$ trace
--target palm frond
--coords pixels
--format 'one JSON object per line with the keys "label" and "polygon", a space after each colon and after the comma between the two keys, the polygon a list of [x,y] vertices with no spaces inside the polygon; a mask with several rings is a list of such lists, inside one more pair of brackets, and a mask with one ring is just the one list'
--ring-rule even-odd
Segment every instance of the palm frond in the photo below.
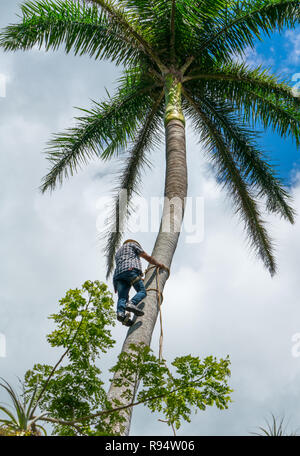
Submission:
{"label": "palm frond", "polygon": [[219,9],[215,16],[203,17],[203,12],[206,8],[208,2],[202,2],[194,7],[195,15],[195,19],[199,15],[198,24],[196,20],[194,26],[200,28],[201,32],[199,35],[198,60],[203,59],[203,54],[211,55],[215,58],[225,60],[231,60],[232,53],[242,53],[247,46],[254,47],[254,41],[256,38],[261,39],[262,34],[270,35],[274,30],[278,31],[282,31],[284,27],[293,27],[299,22],[300,16],[300,8],[298,0],[241,0],[243,1],[223,2],[223,7]]}
{"label": "palm frond", "polygon": [[295,109],[283,102],[278,101],[272,97],[264,96],[254,91],[245,91],[244,96],[248,95],[247,100],[243,101],[239,99],[239,108],[241,112],[243,112],[245,121],[251,122],[253,125],[257,125],[258,120],[262,123],[265,128],[271,128],[272,132],[277,132],[280,136],[286,139],[288,136],[295,141],[296,146],[300,147],[300,111]]}
{"label": "palm frond", "polygon": [[171,58],[171,62],[174,66],[176,58],[175,54],[176,34],[176,28],[175,24],[176,18],[176,0],[172,0],[171,18],[170,21],[170,48]]}
{"label": "palm frond", "polygon": [[295,212],[289,203],[291,199],[290,195],[283,187],[282,183],[272,167],[263,158],[262,153],[258,148],[254,141],[255,133],[247,128],[242,124],[234,113],[233,107],[223,102],[217,102],[213,99],[209,99],[206,97],[194,97],[194,102],[198,107],[202,107],[213,122],[218,125],[229,147],[243,177],[254,189],[258,189],[258,197],[266,197],[266,209],[271,212],[276,213],[283,217],[292,223],[294,223]]}
{"label": "palm frond", "polygon": [[184,78],[184,82],[194,80],[202,80],[211,82],[215,81],[216,86],[225,90],[230,86],[232,89],[232,93],[241,92],[245,89],[259,91],[261,94],[274,97],[278,100],[283,100],[296,108],[300,106],[300,95],[295,95],[292,90],[287,81],[281,80],[276,75],[269,73],[269,71],[261,66],[254,68],[244,63],[231,62],[226,64],[208,68],[202,67],[194,67]]}
{"label": "palm frond", "polygon": [[150,42],[147,39],[146,30],[141,27],[141,18],[137,16],[134,16],[133,11],[129,11],[122,7],[122,2],[116,2],[112,0],[87,0],[85,1],[98,5],[106,13],[112,24],[120,28],[125,36],[128,35],[135,41],[137,46],[142,49],[145,54],[155,63],[160,70],[164,70],[165,66],[160,59],[158,55],[154,52]]}
{"label": "palm frond", "polygon": [[184,83],[189,92],[202,96],[205,94],[210,98],[217,97],[225,102],[229,101],[233,104],[243,120],[251,125],[256,127],[258,124],[262,124],[264,128],[270,128],[284,138],[289,137],[294,141],[297,146],[300,146],[300,99],[294,95],[286,83],[277,81],[276,78],[263,72],[260,74],[260,68],[249,72],[247,76],[236,74],[236,76],[218,75],[213,73],[211,79],[208,74],[195,80],[189,80]]}
{"label": "palm frond", "polygon": [[153,91],[156,87],[151,80],[137,80],[129,78],[125,87],[121,88],[116,95],[107,102],[95,103],[91,110],[81,110],[88,114],[82,117],[77,117],[77,125],[63,133],[54,135],[47,149],[48,159],[52,166],[48,174],[44,177],[41,189],[43,193],[48,189],[53,190],[58,183],[62,184],[63,180],[76,172],[79,166],[85,164],[94,157],[107,159],[124,149],[128,141],[134,138],[141,114],[152,102]]}
{"label": "palm frond", "polygon": [[[167,1],[163,0],[121,0],[117,2],[119,7],[121,6],[130,16],[130,21],[137,26],[149,44],[156,56],[161,60],[157,65],[162,71],[161,62],[166,66],[176,64],[179,66],[183,65],[186,59],[186,53],[192,53],[193,47],[193,36],[197,34],[188,26],[188,22],[184,17],[186,1],[174,0]],[[195,42],[197,43],[196,37]]]}
{"label": "palm frond", "polygon": [[[150,163],[145,154],[150,149],[156,145],[159,141],[159,126],[163,119],[163,112],[160,106],[164,95],[162,91],[153,103],[148,109],[143,119],[141,119],[141,127],[131,148],[127,157],[125,158],[126,162],[125,167],[121,170],[120,175],[119,184],[116,190],[116,194],[114,201],[113,209],[110,218],[111,222],[107,231],[104,236],[107,239],[105,251],[107,260],[107,279],[113,270],[114,260],[115,253],[121,241],[122,236],[126,221],[131,213],[131,199],[134,193],[138,194],[138,186],[141,181],[141,174],[145,166],[150,166]],[[120,190],[126,191],[126,201],[120,201]]]}
{"label": "palm frond", "polygon": [[249,187],[241,175],[228,144],[222,133],[218,127],[210,118],[194,101],[185,91],[184,96],[188,102],[185,107],[188,114],[191,118],[205,145],[210,152],[210,157],[218,171],[218,176],[220,180],[229,192],[236,207],[236,211],[244,222],[245,226],[251,245],[261,258],[272,276],[276,271],[276,265],[273,253],[272,243],[268,235],[260,215],[258,206],[251,193]]}
{"label": "palm frond", "polygon": [[44,47],[46,51],[51,49],[57,50],[59,46],[64,45],[67,54],[73,49],[76,56],[86,54],[97,59],[108,59],[118,64],[131,64],[140,60],[142,50],[138,44],[116,24],[112,24],[110,20],[95,6],[90,7],[83,3],[69,0],[59,1],[40,0],[33,2],[25,2],[21,7],[22,16],[19,24],[7,26],[1,33],[0,45],[5,51],[28,50],[35,46]]}

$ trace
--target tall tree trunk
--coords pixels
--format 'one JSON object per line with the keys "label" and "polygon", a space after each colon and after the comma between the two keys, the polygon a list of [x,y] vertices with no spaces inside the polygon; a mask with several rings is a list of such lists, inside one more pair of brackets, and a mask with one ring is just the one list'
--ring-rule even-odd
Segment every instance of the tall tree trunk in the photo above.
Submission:
{"label": "tall tree trunk", "polygon": [[[166,105],[165,118],[166,162],[165,187],[165,198],[160,228],[152,254],[157,260],[170,268],[173,257],[177,246],[184,213],[185,198],[187,194],[187,171],[186,156],[185,123],[181,108],[181,85],[174,76],[167,74],[165,88]],[[128,352],[130,344],[138,344],[142,342],[150,346],[152,336],[159,310],[157,300],[157,292],[149,291],[144,301],[144,316],[138,318],[135,325],[129,329],[122,348],[122,352]],[[145,288],[156,288],[155,270],[151,269],[145,276]],[[116,399],[121,400],[122,388],[116,387],[112,382],[108,394],[109,401]],[[126,428],[122,435],[129,435],[132,412],[132,407],[124,413],[126,420],[122,425]],[[159,287],[162,293],[168,276],[167,272],[161,270],[159,276]],[[138,386],[137,384],[132,390],[132,398],[134,399]],[[118,424],[113,430],[119,434],[121,428]]]}

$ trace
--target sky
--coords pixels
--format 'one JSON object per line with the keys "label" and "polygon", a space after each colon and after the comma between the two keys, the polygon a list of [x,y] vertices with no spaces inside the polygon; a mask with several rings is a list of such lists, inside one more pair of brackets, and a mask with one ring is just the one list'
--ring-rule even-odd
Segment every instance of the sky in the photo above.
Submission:
{"label": "sky", "polygon": [[[62,50],[46,53],[35,49],[29,52],[0,53],[0,76],[5,79],[5,94],[0,92],[0,173],[1,189],[0,220],[1,232],[0,255],[0,333],[6,342],[6,357],[0,349],[0,375],[17,387],[18,379],[36,363],[55,363],[59,353],[48,346],[45,335],[53,329],[47,317],[58,309],[58,301],[69,288],[80,287],[85,280],[105,280],[105,261],[97,230],[104,218],[100,203],[103,196],[110,196],[121,161],[93,161],[54,193],[43,195],[39,192],[39,184],[49,168],[43,151],[52,134],[72,126],[77,106],[88,108],[93,100],[102,100],[106,95],[105,88],[113,92],[120,70],[113,64],[65,54]],[[191,423],[184,424],[177,435],[250,435],[272,414],[285,416],[291,431],[300,426],[300,417],[298,404],[300,377],[300,353],[297,343],[300,337],[300,287],[299,282],[300,216],[293,226],[273,216],[265,216],[276,247],[278,274],[272,279],[259,260],[249,250],[242,224],[233,213],[231,202],[224,191],[218,186],[205,161],[202,147],[188,123],[187,128],[187,152],[189,172],[189,195],[204,201],[204,234],[201,242],[188,244],[186,233],[182,233],[172,266],[172,273],[165,287],[163,308],[164,354],[167,360],[189,353],[202,358],[211,354],[220,357],[230,356],[232,375],[229,382],[234,391],[229,409],[225,411],[210,408],[194,416]],[[258,42],[255,50],[247,50],[246,57],[250,65],[261,64],[281,74],[294,85],[300,72],[300,34],[297,28]],[[268,131],[263,133],[261,142],[291,192],[296,210],[300,215],[300,156],[293,144]],[[150,154],[154,167],[144,175],[142,193],[146,199],[163,194],[164,163],[164,144]],[[170,429],[142,406],[134,411],[131,435],[170,435]],[[115,363],[126,333],[125,328],[118,324],[112,331],[117,345],[99,364],[108,379],[107,369]],[[15,22],[19,1],[0,0],[0,27]],[[156,232],[128,233],[136,237],[147,252],[151,254]],[[158,352],[159,328],[157,324],[152,341],[153,351]],[[0,401],[7,401],[5,394],[0,390]]]}

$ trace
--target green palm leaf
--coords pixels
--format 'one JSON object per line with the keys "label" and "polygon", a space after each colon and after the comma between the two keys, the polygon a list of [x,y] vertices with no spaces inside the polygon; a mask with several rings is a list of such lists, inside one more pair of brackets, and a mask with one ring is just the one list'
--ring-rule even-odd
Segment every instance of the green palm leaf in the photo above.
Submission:
{"label": "green palm leaf", "polygon": [[254,39],[257,38],[261,39],[262,34],[270,35],[272,31],[277,30],[281,31],[285,27],[294,27],[299,21],[300,17],[299,0],[247,0],[245,1],[235,1],[229,2],[223,1],[223,6],[217,11],[215,16],[205,17],[205,13],[208,2],[203,2],[194,7],[195,13],[195,17],[199,17],[198,23],[195,21],[194,27],[200,27],[201,32],[197,51],[198,61],[203,60],[203,55],[208,57],[211,56],[218,59],[231,60],[233,53],[242,53],[247,46],[254,47]]}
{"label": "green palm leaf", "polygon": [[88,115],[76,118],[78,124],[63,134],[57,134],[50,143],[47,151],[49,160],[52,166],[50,171],[45,177],[41,188],[44,193],[48,189],[53,190],[57,184],[62,182],[64,178],[74,174],[79,166],[86,163],[94,157],[100,157],[105,160],[125,149],[128,140],[133,139],[138,127],[140,110],[151,106],[154,86],[152,81],[139,81],[131,80],[125,87],[120,89],[117,95],[107,102],[98,103],[94,102],[93,108],[89,110],[82,110]]}
{"label": "green palm leaf", "polygon": [[7,26],[2,33],[0,44],[6,51],[26,50],[38,45],[40,49],[43,45],[46,51],[51,49],[56,50],[59,46],[64,45],[67,54],[73,49],[76,56],[86,54],[97,59],[108,59],[117,63],[132,63],[138,60],[141,50],[131,37],[123,32],[118,26],[111,23],[103,13],[95,6],[89,7],[83,3],[66,0],[64,1],[49,1],[27,2],[21,6],[22,20],[20,24]]}
{"label": "green palm leaf", "polygon": [[194,102],[197,107],[205,110],[205,115],[216,125],[218,125],[232,153],[234,159],[238,165],[242,176],[252,187],[258,189],[257,197],[266,197],[266,207],[268,211],[279,214],[293,224],[295,213],[289,203],[291,199],[289,193],[284,189],[280,180],[276,175],[274,170],[266,161],[254,141],[255,133],[247,128],[241,122],[234,113],[234,109],[229,105],[222,102],[217,102],[213,99],[209,99],[205,97],[194,97]]}
{"label": "green palm leaf", "polygon": [[252,90],[267,96],[272,96],[277,99],[289,103],[296,108],[300,106],[300,96],[294,95],[289,85],[286,81],[282,81],[273,74],[271,74],[261,66],[253,69],[244,63],[231,62],[226,64],[216,65],[208,69],[204,67],[195,67],[184,77],[184,81],[203,80],[210,84],[215,83],[214,88],[219,88],[220,91],[225,90],[227,95],[234,97],[234,93],[242,94],[245,89]]}
{"label": "green palm leaf", "polygon": [[256,251],[263,261],[272,276],[276,271],[276,265],[273,253],[272,243],[268,235],[260,215],[257,203],[254,199],[249,187],[246,182],[242,177],[228,144],[217,125],[212,121],[202,108],[197,105],[189,95],[185,92],[184,94],[190,105],[185,108],[192,119],[197,131],[199,131],[203,142],[209,151],[212,160],[218,172],[218,176],[220,180],[229,192],[236,207],[236,211],[244,222],[251,245]]}
{"label": "green palm leaf", "polygon": [[158,56],[153,50],[151,44],[148,40],[147,33],[147,29],[149,32],[149,27],[145,30],[142,26],[142,22],[140,17],[134,15],[132,11],[128,12],[128,9],[122,8],[122,2],[116,2],[112,0],[86,0],[89,2],[100,6],[101,9],[106,13],[112,24],[121,29],[125,37],[127,35],[136,42],[137,47],[140,47],[143,51],[162,71],[165,67]]}
{"label": "green palm leaf", "polygon": [[204,93],[211,98],[216,97],[233,103],[236,109],[240,111],[241,117],[250,125],[255,126],[260,122],[266,128],[270,128],[281,136],[284,137],[290,136],[295,142],[298,147],[300,143],[300,97],[294,96],[290,88],[285,82],[281,82],[275,77],[259,67],[251,70],[243,65],[231,65],[230,68],[212,70],[212,74],[206,73],[199,73],[194,76],[191,74],[186,77],[186,85],[190,93],[201,95],[202,97]]}

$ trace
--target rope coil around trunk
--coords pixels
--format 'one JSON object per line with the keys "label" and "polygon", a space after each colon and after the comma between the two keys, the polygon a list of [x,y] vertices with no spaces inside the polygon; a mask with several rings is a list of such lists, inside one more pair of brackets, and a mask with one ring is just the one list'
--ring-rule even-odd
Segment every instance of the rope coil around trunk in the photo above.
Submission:
{"label": "rope coil around trunk", "polygon": [[[154,265],[149,267],[145,270],[144,275],[150,270],[154,268],[156,268],[156,288],[147,288],[146,291],[155,291],[157,294],[157,300],[159,309],[160,321],[160,330],[159,349],[159,358],[160,362],[162,360],[163,340],[163,328],[162,317],[161,306],[163,298],[163,294],[160,290],[159,283],[159,271],[160,267]],[[170,272],[169,268],[166,268],[168,275],[167,280],[170,276]]]}

